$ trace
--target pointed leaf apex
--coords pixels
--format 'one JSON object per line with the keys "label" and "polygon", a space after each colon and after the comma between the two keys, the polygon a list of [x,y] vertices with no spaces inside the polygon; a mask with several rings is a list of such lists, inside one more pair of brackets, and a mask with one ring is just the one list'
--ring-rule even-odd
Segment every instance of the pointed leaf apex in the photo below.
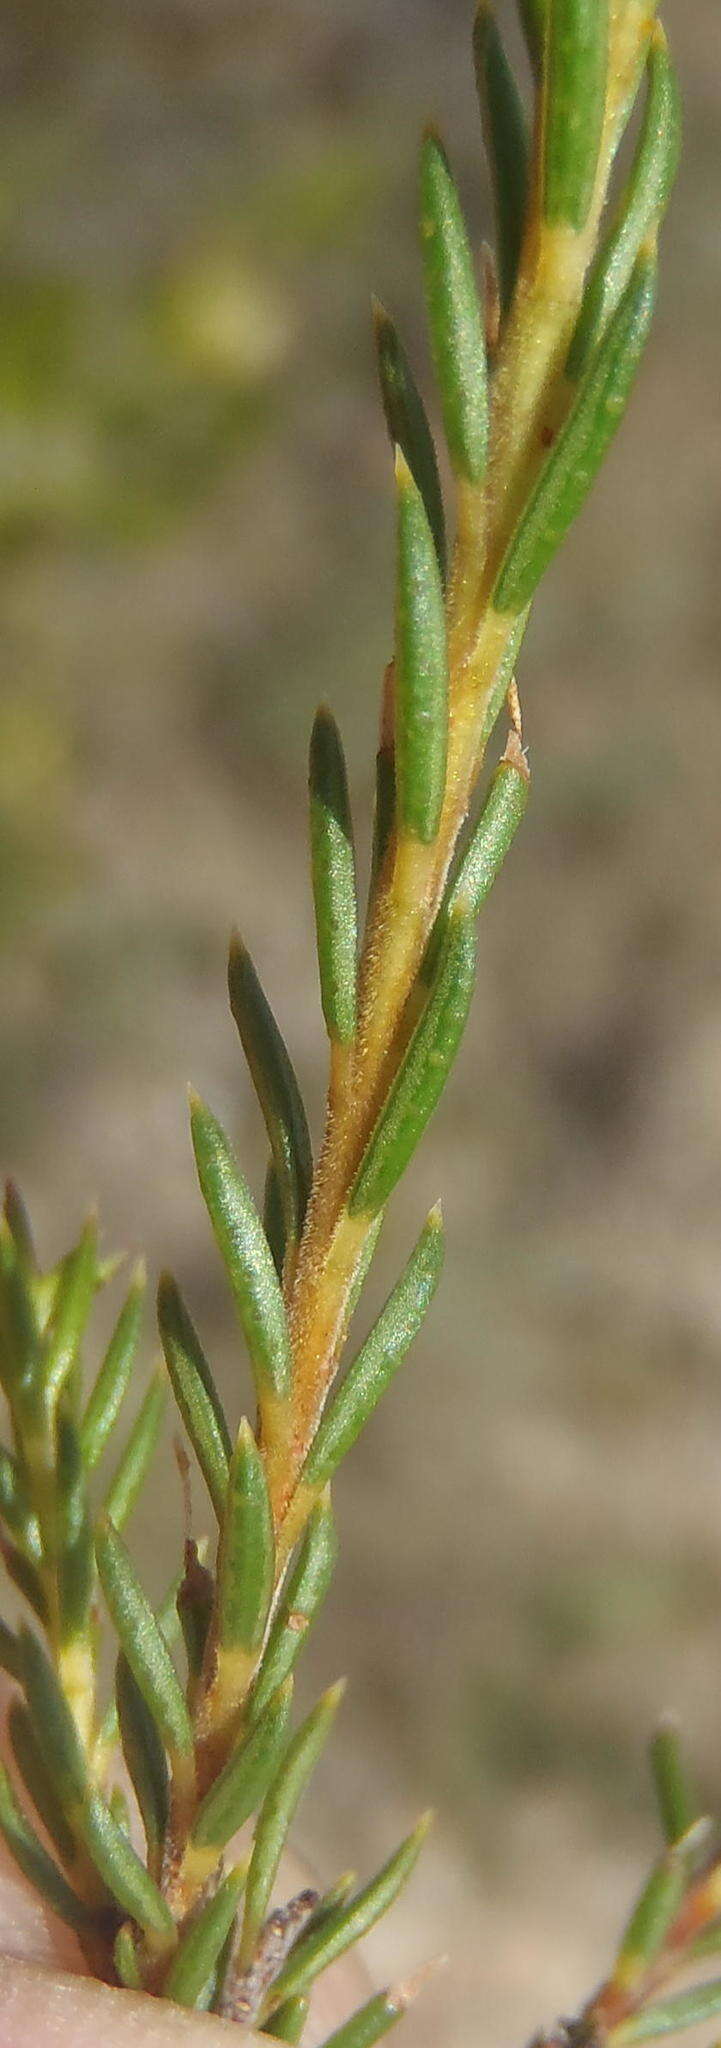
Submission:
{"label": "pointed leaf apex", "polygon": [[443,1220],[442,1202],[439,1199],[433,1206],[429,1212],[427,1219],[427,1227],[443,1232],[444,1225]]}
{"label": "pointed leaf apex", "polygon": [[399,444],[395,444],[394,453],[395,476],[400,490],[416,489],[411,470]]}
{"label": "pointed leaf apex", "polygon": [[337,1681],[322,1694],[318,1705],[334,1713],[339,1709],[347,1688],[348,1679],[344,1676]]}
{"label": "pointed leaf apex", "polygon": [[390,1986],[385,1994],[388,2004],[399,2013],[403,2013],[411,2006],[433,1978],[448,1966],[449,1960],[448,1954],[441,1954],[425,1963],[410,1977],[394,1985]]}
{"label": "pointed leaf apex", "polygon": [[422,155],[430,150],[439,151],[446,158],[446,152],[444,143],[439,129],[434,122],[430,121],[425,124],[422,132],[421,147]]}
{"label": "pointed leaf apex", "polygon": [[203,1099],[190,1082],[188,1085],[188,1102],[191,1119],[205,1107]]}

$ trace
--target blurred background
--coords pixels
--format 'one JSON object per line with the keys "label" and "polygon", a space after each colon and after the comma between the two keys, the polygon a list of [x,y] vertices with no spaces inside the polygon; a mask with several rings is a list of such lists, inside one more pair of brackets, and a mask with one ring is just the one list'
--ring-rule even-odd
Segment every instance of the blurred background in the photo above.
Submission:
{"label": "blurred background", "polygon": [[[586,513],[540,595],[519,672],[533,772],[530,815],[484,918],[478,998],[451,1093],[392,1212],[368,1309],[382,1297],[430,1202],[442,1191],[450,1239],[446,1280],[425,1336],[338,1486],[342,1564],[307,1662],[303,1694],[347,1669],[350,1697],[300,1839],[329,1882],[350,1860],[369,1871],[427,1802],[440,1821],[410,1895],[368,1947],[377,1980],[448,1947],[451,1972],[407,2025],[416,2048],[519,2041],[590,1991],[655,1844],[643,1745],[660,1708],[679,1709],[705,1798],[721,1801],[721,996],[719,592],[719,80],[714,0],[668,9],[682,75],[687,149],[665,241],[660,313],[631,411]],[[429,115],[443,126],[477,237],[490,219],[469,58],[469,0],[130,0],[3,0],[0,126],[0,743],[2,1160],[24,1187],[47,1259],[61,1253],[97,1199],[106,1240],[178,1271],[234,1414],[249,1398],[234,1328],[191,1168],[184,1091],[190,1077],[227,1122],[258,1185],[265,1146],[224,997],[226,935],[240,922],[277,1007],[317,1121],[325,1080],[305,848],[305,744],[316,701],[330,698],[346,734],[361,853],[367,849],[377,697],[392,615],[392,494],[369,335],[371,289],[392,307],[429,389],[414,222],[418,127]],[[161,1585],[183,1521],[171,1452],[134,1533]]]}

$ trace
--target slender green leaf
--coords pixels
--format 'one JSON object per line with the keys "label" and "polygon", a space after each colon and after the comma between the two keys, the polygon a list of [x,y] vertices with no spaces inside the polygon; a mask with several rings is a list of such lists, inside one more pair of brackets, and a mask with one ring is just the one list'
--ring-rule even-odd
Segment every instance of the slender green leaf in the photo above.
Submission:
{"label": "slender green leaf", "polygon": [[429,844],[438,831],[445,789],[448,733],[448,654],[443,590],[433,538],[422,499],[401,450],[396,451],[397,509],[396,653],[395,674],[395,763],[399,829]]}
{"label": "slender green leaf", "polygon": [[287,1393],[291,1375],[290,1342],[282,1296],[271,1253],[248,1187],[239,1171],[227,1139],[219,1123],[197,1096],[191,1096],[191,1128],[200,1184],[218,1247],[227,1271],[248,1348],[259,1393],[268,1388],[279,1397]]}
{"label": "slender green leaf", "polygon": [[92,1471],[99,1461],[113,1428],[129,1385],[141,1328],[145,1288],[145,1267],[142,1261],[136,1266],[131,1286],[116,1323],[87,1404],[81,1427],[82,1452],[86,1470]]}
{"label": "slender green leaf", "polygon": [[274,1584],[274,1545],[273,1520],[263,1460],[248,1421],[242,1420],[230,1470],[226,1508],[221,1537],[218,1585],[218,1625],[219,1641],[223,1649],[256,1650],[262,1641]]}
{"label": "slender green leaf", "polygon": [[329,1497],[324,1496],[311,1513],[285,1586],[271,1629],[253,1694],[252,1708],[254,1717],[263,1714],[278,1686],[287,1678],[319,1610],[329,1586],[337,1556],[337,1536]]}
{"label": "slender green leaf", "polygon": [[385,1391],[418,1332],[440,1280],[445,1250],[440,1206],[432,1211],[405,1268],[369,1335],[334,1396],[320,1424],[304,1470],[304,1480],[314,1486],[328,1481],[354,1442]]}
{"label": "slender green leaf", "polygon": [[[154,1612],[154,1619],[170,1651],[181,1635],[181,1624],[177,1603],[183,1588],[184,1574],[176,1574],[159,1606]],[[116,1699],[112,1698],[98,1732],[97,1744],[100,1752],[108,1751],[119,1739]],[[196,1547],[199,1558],[203,1559],[207,1548],[206,1539],[202,1539]]]}
{"label": "slender green leaf", "polygon": [[675,1918],[687,1889],[688,1875],[684,1857],[671,1850],[657,1864],[643,1888],[623,1937],[614,1969],[614,1982],[624,1989],[632,1987],[645,1973],[662,1949],[671,1924]]}
{"label": "slender green leaf", "polygon": [[123,1830],[99,1794],[93,1792],[85,1801],[79,1819],[84,1844],[101,1878],[123,1913],[132,1917],[144,1931],[170,1936],[175,1931],[172,1916],[155,1882],[137,1855]]}
{"label": "slender green leaf", "polygon": [[166,1390],[162,1371],[156,1370],[130,1433],[106,1496],[104,1512],[117,1530],[121,1531],[126,1526],[141,1492],[158,1443],[165,1410]]}
{"label": "slender green leaf", "polygon": [[165,1752],[154,1717],[149,1710],[125,1655],[121,1652],[116,1665],[116,1695],[119,1728],[123,1752],[129,1776],[135,1792],[150,1856],[156,1854],[164,1841],[169,1815],[169,1776]]}
{"label": "slender green leaf", "polygon": [[247,1878],[245,1909],[239,1956],[241,1962],[249,1962],[265,1917],[285,1842],[299,1802],[325,1745],[344,1690],[341,1681],[328,1690],[317,1703],[292,1740],[276,1777],[266,1795],[256,1826],[253,1850]]}
{"label": "slender green leaf", "polygon": [[482,480],[486,466],[488,433],[487,370],[484,325],[474,274],[473,260],[458,194],[442,144],[434,133],[426,134],[421,155],[421,233],[430,337],[441,399],[446,437],[453,467],[460,477],[476,485]]}
{"label": "slender green leaf", "polygon": [[384,1218],[382,1210],[373,1221],[365,1234],[362,1248],[347,1298],[343,1325],[344,1333],[349,1328],[358,1305],[363,1288],[378,1242]]}
{"label": "slender green leaf", "polygon": [[286,1679],[272,1698],[265,1710],[255,1721],[249,1734],[245,1733],[233,1754],[202,1802],[193,1830],[193,1842],[196,1847],[212,1847],[220,1851],[235,1832],[244,1825],[263,1799],[279,1767],[285,1743],[292,1696],[292,1679]]}
{"label": "slender green leaf", "polygon": [[383,2037],[402,2016],[407,2004],[388,1989],[374,1996],[339,2028],[326,2038],[322,2048],[373,2048],[373,2044]]}
{"label": "slender green leaf", "polygon": [[481,733],[481,747],[485,748],[506,701],[528,621],[530,605],[513,623],[509,630],[503,657],[498,667],[489,696]]}
{"label": "slender green leaf", "polygon": [[87,1633],[95,1580],[93,1544],[85,1467],[83,1461],[80,1431],[72,1409],[75,1404],[67,1403],[64,1392],[59,1403],[56,1439],[57,1448],[55,1537],[57,1549],[57,1565],[60,1635],[64,1647]]}
{"label": "slender green leaf", "polygon": [[651,1743],[650,1758],[653,1779],[665,1841],[672,1847],[685,1836],[696,1816],[696,1808],[682,1757],[678,1729],[672,1721],[666,1720],[659,1727]]}
{"label": "slender green leaf", "polygon": [[715,1979],[670,1996],[662,2001],[647,2006],[609,2031],[607,2038],[617,2048],[633,2048],[633,2044],[653,2039],[707,2021],[721,2012],[721,1979]]}
{"label": "slender green leaf", "polygon": [[113,1957],[116,1971],[120,1984],[125,1988],[138,1991],[142,1989],[142,1977],[135,1938],[132,1926],[125,1921],[116,1935],[113,1951]]}
{"label": "slender green leaf", "polygon": [[22,1259],[19,1254],[5,1216],[0,1221],[0,1381],[13,1411],[22,1388],[30,1386],[36,1370],[40,1353],[38,1320]]}
{"label": "slender green leaf", "polygon": [[0,1830],[15,1862],[34,1888],[64,1922],[81,1934],[97,1923],[97,1919],[74,1893],[55,1863],[43,1847],[27,1819],[17,1805],[6,1770],[0,1764]]}
{"label": "slender green leaf", "polygon": [[295,1243],[300,1238],[312,1178],[312,1155],[307,1121],[295,1073],[279,1029],[246,948],[236,934],[231,943],[229,963],[229,991],[231,1007],[268,1133],[284,1213],[286,1239]]}
{"label": "slender green leaf", "polygon": [[3,1211],[21,1269],[27,1281],[37,1278],[38,1264],[29,1215],[20,1191],[13,1179],[7,1179],[5,1186],[5,1193]]}
{"label": "slender green leaf", "polygon": [[309,2000],[305,1997],[299,1997],[287,2001],[277,2009],[264,2023],[264,2032],[289,2044],[296,2044],[300,2042],[308,2014]]}
{"label": "slender green leaf", "polygon": [[18,1546],[25,1552],[33,1563],[39,1563],[41,1556],[40,1535],[36,1516],[32,1512],[27,1495],[27,1491],[15,1460],[8,1451],[0,1446],[0,1515],[10,1535]]}
{"label": "slender green leaf", "polygon": [[84,1802],[88,1787],[87,1765],[73,1715],[58,1677],[44,1649],[32,1631],[24,1627],[20,1637],[23,1663],[23,1683],[33,1731],[50,1777],[65,1810],[73,1811]]}
{"label": "slender green leaf", "polygon": [[355,1035],[357,1008],[357,904],[354,848],[345,761],[340,734],[329,708],[321,706],[316,715],[310,741],[309,772],[311,863],[322,1008],[330,1039],[343,1044],[351,1043]]}
{"label": "slender green leaf", "polygon": [[486,800],[450,891],[445,913],[449,920],[458,915],[477,917],[488,896],[525,814],[529,792],[529,772],[520,746],[512,740],[492,779]]}
{"label": "slender green leaf", "polygon": [[550,0],[545,59],[543,133],[543,214],[551,224],[565,223],[579,232],[584,227],[592,201],[600,152],[607,86],[609,23],[608,0]]}
{"label": "slender green leaf", "polygon": [[245,1866],[236,1866],[220,1883],[213,1897],[206,1902],[177,1949],[164,1985],[164,1995],[181,2006],[195,2008],[214,1969],[234,1922],[244,1884]]}
{"label": "slender green leaf", "polygon": [[536,586],[585,499],[625,409],[652,318],[655,290],[655,262],[645,253],[638,260],[631,281],[609,326],[596,356],[519,521],[503,562],[492,601],[500,613],[517,614],[525,609]]}
{"label": "slender green leaf", "polygon": [[25,1554],[14,1546],[4,1537],[0,1535],[0,1556],[10,1579],[43,1626],[47,1625],[48,1617],[47,1600],[38,1571]]}
{"label": "slender green leaf", "polygon": [[392,319],[378,300],[373,299],[373,318],[380,385],[386,423],[392,446],[400,448],[422,499],[435,546],[440,574],[444,581],[446,572],[446,540],[443,501],[435,448],[425,409],[409,362]]}
{"label": "slender green leaf", "polygon": [[192,1731],[186,1704],[164,1637],[138,1580],[124,1544],[111,1523],[106,1520],[101,1526],[95,1543],[99,1576],[119,1641],[140,1691],[163,1739],[171,1750],[187,1753],[192,1749]]}
{"label": "slender green leaf", "polygon": [[476,77],[492,183],[496,218],[496,236],[501,306],[507,312],[516,282],[528,201],[528,134],[526,116],[516,83],[489,0],[480,0],[475,20],[474,49]]}
{"label": "slender green leaf", "polygon": [[652,32],[647,67],[647,89],[643,121],[628,181],[621,196],[611,229],[603,242],[591,268],[567,363],[567,375],[576,382],[584,374],[628,285],[641,246],[662,217],[668,203],[677,170],[680,147],[681,114],[678,87],[663,29],[657,23]]}
{"label": "slender green leaf", "polygon": [[231,1444],[226,1419],[210,1368],[193,1323],[173,1277],[166,1273],[160,1277],[157,1308],[159,1331],[174,1396],[204,1477],[218,1520],[222,1519],[227,1491]]}
{"label": "slender green leaf", "polygon": [[438,1101],[458,1051],[470,1007],[475,973],[475,935],[470,921],[457,918],[452,925],[442,947],[434,984],[372,1135],[355,1181],[349,1204],[351,1214],[372,1213],[383,1207],[406,1167]]}
{"label": "slender green leaf", "polygon": [[550,0],[519,0],[519,9],[525,38],[532,67],[537,79],[542,75],[545,41],[549,11]]}
{"label": "slender green leaf", "polygon": [[340,1906],[300,1940],[276,1981],[273,1996],[284,1999],[306,1991],[319,1974],[360,1939],[392,1905],[411,1873],[429,1829],[432,1816],[424,1815],[416,1827],[374,1878],[345,1905]]}
{"label": "slender green leaf", "polygon": [[42,1372],[44,1387],[51,1398],[55,1398],[77,1360],[95,1294],[100,1283],[96,1220],[91,1216],[76,1247],[62,1263],[59,1282],[48,1330]]}
{"label": "slender green leaf", "polygon": [[56,1847],[63,1863],[69,1865],[74,1859],[76,1848],[75,1841],[45,1762],[42,1745],[36,1734],[27,1708],[18,1697],[11,1702],[8,1718],[8,1728],[13,1755],[21,1778],[38,1816]]}

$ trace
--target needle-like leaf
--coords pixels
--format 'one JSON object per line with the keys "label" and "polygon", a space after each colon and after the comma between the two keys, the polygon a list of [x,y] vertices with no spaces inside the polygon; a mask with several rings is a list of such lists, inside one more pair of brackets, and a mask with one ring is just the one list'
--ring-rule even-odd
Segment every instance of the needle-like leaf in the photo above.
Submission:
{"label": "needle-like leaf", "polygon": [[140,1333],[145,1291],[145,1268],[142,1260],[136,1268],[131,1286],[118,1318],[87,1404],[81,1427],[82,1452],[86,1470],[91,1471],[99,1462],[115,1423],[129,1385]]}
{"label": "needle-like leaf", "polygon": [[490,0],[480,0],[476,16],[474,35],[476,78],[492,182],[497,232],[496,236],[501,304],[504,314],[508,309],[516,281],[528,201],[528,136],[526,116],[513,73],[506,54]]}
{"label": "needle-like leaf", "polygon": [[273,1522],[264,1464],[248,1420],[242,1420],[230,1469],[225,1513],[222,1527],[218,1579],[218,1637],[223,1650],[255,1651],[262,1642],[273,1588],[274,1568]]}
{"label": "needle-like leaf", "polygon": [[399,830],[428,844],[436,837],[445,789],[448,730],[448,655],[443,590],[434,541],[422,499],[401,449],[396,450],[397,513],[396,655],[395,676],[395,765]]}
{"label": "needle-like leaf", "polygon": [[673,1846],[684,1837],[695,1819],[697,1810],[682,1757],[679,1733],[674,1721],[666,1720],[659,1727],[651,1743],[650,1758],[653,1778],[665,1840],[669,1846]]}
{"label": "needle-like leaf", "polygon": [[400,448],[422,498],[429,526],[433,536],[441,578],[446,579],[446,541],[443,502],[435,448],[425,409],[409,363],[393,321],[380,303],[373,299],[373,316],[379,375],[386,424],[392,445]]}
{"label": "needle-like leaf", "polygon": [[543,181],[543,212],[548,223],[567,225],[578,231],[584,227],[592,202],[603,127],[608,65],[609,11],[608,0],[549,0],[545,51],[543,129],[544,176]]}
{"label": "needle-like leaf", "polygon": [[196,2008],[206,1985],[215,1968],[233,1924],[242,1893],[245,1875],[245,1865],[234,1867],[221,1881],[213,1896],[207,1901],[178,1947],[164,1984],[164,1996],[187,2008]]}
{"label": "needle-like leaf", "polygon": [[312,1156],[307,1121],[295,1073],[278,1025],[260,983],[248,951],[236,933],[231,943],[228,974],[230,1003],[268,1133],[283,1210],[287,1242],[298,1242],[302,1228],[312,1177]]}
{"label": "needle-like leaf", "polygon": [[244,1918],[239,1953],[241,1962],[249,1962],[264,1919],[287,1835],[299,1802],[327,1740],[343,1694],[344,1686],[341,1681],[328,1690],[313,1709],[292,1740],[276,1777],[265,1798],[256,1827],[253,1849],[247,1880]]}
{"label": "needle-like leaf", "polygon": [[64,1646],[87,1634],[94,1583],[94,1557],[86,1472],[83,1460],[80,1431],[72,1410],[76,1403],[66,1401],[64,1393],[60,1400],[57,1421],[57,1479],[55,1523],[60,1638]]}
{"label": "needle-like leaf", "polygon": [[117,1530],[124,1529],[134,1509],[156,1450],[165,1412],[166,1392],[163,1370],[156,1370],[130,1433],[120,1460],[106,1495],[104,1512]]}
{"label": "needle-like leaf", "polygon": [[320,1926],[300,1939],[274,1986],[274,1996],[284,1999],[307,1990],[319,1974],[365,1934],[390,1907],[410,1875],[430,1827],[432,1815],[426,1814],[373,1879],[346,1904],[324,1918]]}
{"label": "needle-like leaf", "polygon": [[470,921],[455,919],[444,942],[428,999],[370,1140],[351,1193],[349,1207],[352,1214],[373,1214],[383,1207],[409,1162],[442,1092],[459,1047],[471,1003],[475,974],[475,934]]}
{"label": "needle-like leaf", "polygon": [[643,120],[628,181],[620,199],[613,224],[591,268],[567,363],[567,375],[576,382],[583,376],[628,285],[641,246],[665,212],[677,170],[680,147],[681,112],[677,82],[663,29],[656,23],[652,34],[647,65],[647,86]]}
{"label": "needle-like leaf", "polygon": [[330,1040],[350,1044],[355,1036],[357,1008],[357,899],[352,827],[345,760],[339,730],[328,707],[319,707],[310,737],[309,772],[311,861],[322,1008]]}
{"label": "needle-like leaf", "polygon": [[237,1830],[244,1825],[263,1799],[279,1767],[285,1742],[292,1695],[292,1679],[285,1680],[251,1728],[244,1736],[201,1804],[193,1829],[193,1842],[196,1848],[211,1848],[216,1855]]}
{"label": "needle-like leaf", "polygon": [[635,2048],[635,2044],[658,2038],[706,2021],[721,2013],[721,1979],[715,1979],[672,1995],[659,2002],[648,2005],[610,2030],[607,2038],[614,2048]]}
{"label": "needle-like leaf", "polygon": [[169,1814],[169,1777],[165,1752],[155,1719],[147,1705],[125,1655],[121,1651],[116,1668],[116,1695],[119,1728],[124,1758],[137,1800],[150,1858],[155,1861],[164,1841]]}
{"label": "needle-like leaf", "polygon": [[222,1520],[227,1492],[231,1445],[226,1419],[210,1368],[193,1323],[172,1275],[161,1274],[158,1292],[158,1323],[163,1350],[174,1395],[206,1483],[218,1521]]}
{"label": "needle-like leaf", "polygon": [[324,1494],[310,1515],[272,1625],[253,1693],[253,1714],[262,1714],[279,1685],[287,1678],[325,1597],[337,1558],[337,1535],[329,1496]]}
{"label": "needle-like leaf", "polygon": [[197,1096],[191,1095],[191,1130],[201,1190],[206,1203],[216,1241],[227,1271],[261,1399],[265,1389],[280,1397],[287,1393],[291,1370],[289,1336],[281,1291],[273,1260],[255,1205],[220,1124]]}
{"label": "needle-like leaf", "polygon": [[584,501],[626,407],[651,322],[655,296],[655,263],[650,250],[639,257],[630,283],[606,331],[602,343],[521,517],[509,546],[494,592],[494,604],[499,612],[516,615],[525,609],[539,580]]}
{"label": "needle-like leaf", "polygon": [[301,2040],[309,2009],[309,2000],[305,1997],[298,1997],[287,2001],[276,2010],[264,2023],[264,2032],[286,2043],[291,2044],[291,2048]]}
{"label": "needle-like leaf", "polygon": [[97,1924],[97,1919],[76,1895],[41,1843],[17,1803],[5,1768],[0,1764],[0,1831],[14,1860],[30,1883],[47,1902],[53,1912],[81,1935]]}
{"label": "needle-like leaf", "polygon": [[49,1326],[42,1371],[45,1393],[56,1399],[62,1385],[77,1359],[95,1294],[100,1283],[97,1242],[97,1223],[91,1218],[73,1252],[64,1260]]}
{"label": "needle-like leaf", "polygon": [[488,436],[488,403],[485,335],[468,236],[455,183],[440,139],[432,132],[425,136],[421,156],[421,234],[429,328],[449,452],[457,476],[473,484],[481,483],[486,467]]}
{"label": "needle-like leaf", "polygon": [[317,1486],[328,1481],[360,1433],[402,1361],[421,1326],[440,1279],[443,1264],[444,1244],[440,1206],[432,1210],[408,1263],[356,1359],[351,1364],[318,1429],[303,1475],[306,1483]]}
{"label": "needle-like leaf", "polygon": [[163,1739],[171,1750],[188,1754],[192,1748],[192,1732],[187,1707],[163,1634],[142,1589],[124,1544],[108,1519],[101,1524],[96,1541],[96,1556],[101,1583],[118,1638],[140,1691]]}
{"label": "needle-like leaf", "polygon": [[18,1697],[11,1702],[8,1718],[8,1728],[13,1755],[25,1788],[45,1829],[56,1847],[63,1863],[68,1867],[74,1859],[77,1846],[46,1765],[40,1741],[36,1735],[28,1709]]}
{"label": "needle-like leaf", "polygon": [[135,1852],[124,1830],[100,1796],[93,1793],[87,1797],[80,1816],[83,1842],[108,1891],[123,1913],[132,1917],[145,1932],[159,1934],[167,1939],[174,1936],[174,1923],[168,1907],[152,1877]]}

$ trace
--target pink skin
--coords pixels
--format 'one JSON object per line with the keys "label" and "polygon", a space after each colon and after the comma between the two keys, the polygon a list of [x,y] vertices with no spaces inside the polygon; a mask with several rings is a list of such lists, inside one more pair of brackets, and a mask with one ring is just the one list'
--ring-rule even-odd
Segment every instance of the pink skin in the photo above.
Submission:
{"label": "pink skin", "polygon": [[[0,1838],[0,2048],[215,2048],[228,2048],[234,2036],[247,2047],[269,2048],[269,2038],[234,2029],[214,2017],[187,2014],[165,2002],[109,1988],[90,1979],[73,1933],[57,1921],[21,1875]],[[334,1965],[316,1987],[302,2048],[316,2048],[370,1992],[362,1965],[351,1956]],[[286,1898],[313,1880],[297,1863],[288,1858],[283,1889]]]}

